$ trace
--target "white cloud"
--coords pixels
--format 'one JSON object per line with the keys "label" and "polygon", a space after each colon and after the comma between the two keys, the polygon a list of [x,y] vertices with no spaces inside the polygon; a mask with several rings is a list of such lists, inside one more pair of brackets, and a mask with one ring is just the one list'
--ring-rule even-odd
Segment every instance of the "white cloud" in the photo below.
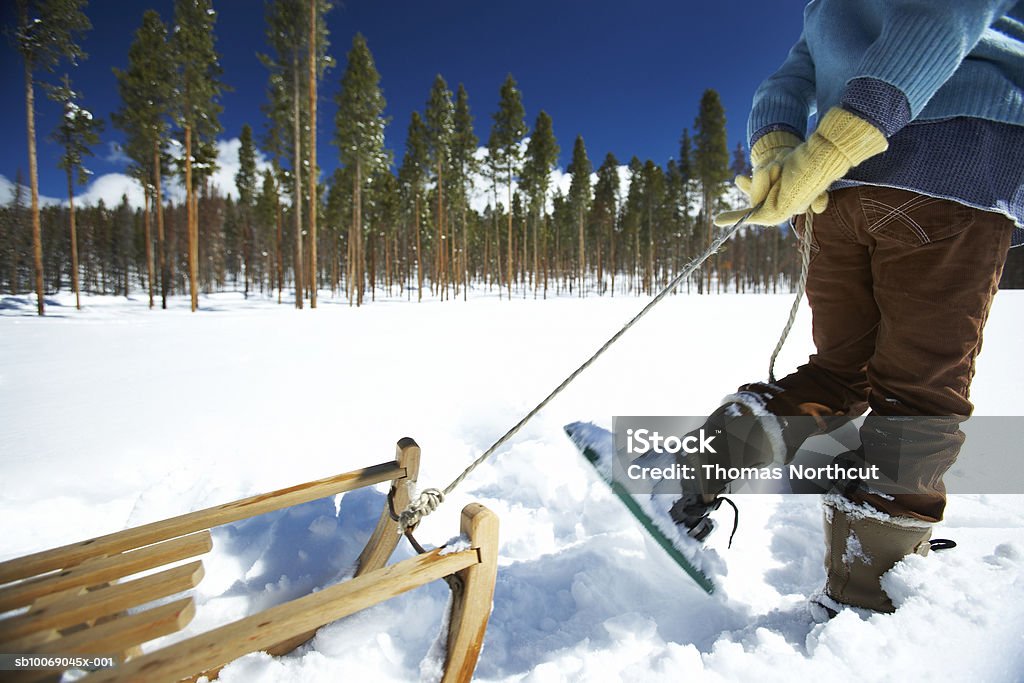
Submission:
{"label": "white cloud", "polygon": [[[144,204],[144,195],[141,184],[121,171],[97,176],[82,190],[76,193],[76,206],[96,205],[101,199],[107,207],[119,205],[126,195],[130,205],[135,208],[142,208]],[[240,139],[234,138],[227,140],[220,140],[216,142],[218,168],[210,178],[221,194],[237,198],[238,194],[234,179],[239,169],[238,155],[240,148]],[[185,197],[184,186],[177,174],[166,174],[163,180],[163,195],[166,201],[181,203]],[[0,202],[9,203],[14,192],[14,183],[0,174]],[[128,160],[120,147],[111,142],[106,160],[115,162]],[[67,199],[40,196],[41,205],[67,205]],[[271,165],[262,154],[257,153],[257,172],[261,173]],[[29,197],[28,188],[25,188],[26,205]],[[170,147],[171,151],[177,151],[176,147]]]}
{"label": "white cloud", "polygon": [[[0,173],[0,204],[6,205],[12,201],[15,193],[16,184],[5,176]],[[56,198],[39,195],[40,206],[58,205],[62,203],[62,200]],[[30,201],[30,188],[22,184],[24,205],[29,207]]]}
{"label": "white cloud", "polygon": [[128,198],[129,205],[135,208],[141,208],[144,204],[144,195],[141,185],[136,181],[123,173],[109,173],[97,177],[87,185],[85,190],[75,196],[76,205],[87,206],[96,205],[101,199],[107,207],[119,206],[124,196]]}
{"label": "white cloud", "polygon": [[[494,189],[491,180],[483,173],[475,173],[472,178],[472,188],[470,192],[470,206],[476,211],[482,213],[486,207],[495,203]],[[568,193],[572,180],[572,174],[566,172],[560,166],[551,171],[548,199],[546,209],[549,213],[552,209],[551,199],[558,189],[564,195]],[[625,197],[630,181],[630,173],[627,165],[619,165],[618,170],[620,181],[620,196]],[[504,207],[508,204],[508,190],[506,185],[500,184],[497,195],[497,204]],[[489,152],[486,147],[478,147],[473,157],[484,167]],[[592,187],[597,183],[597,175],[595,171],[590,177]],[[521,155],[525,154],[528,137],[521,145]],[[512,182],[512,189],[513,194],[518,191],[518,182]]]}
{"label": "white cloud", "polygon": [[105,161],[110,163],[126,165],[130,163],[131,159],[126,155],[123,148],[120,143],[113,141],[109,141],[107,144],[108,150],[107,154],[103,157]]}
{"label": "white cloud", "polygon": [[[239,153],[241,145],[240,139],[236,137],[229,140],[221,140],[216,143],[218,158],[218,168],[211,178],[212,184],[218,188],[221,193],[237,199],[238,195],[235,179],[240,167],[239,158]],[[256,165],[258,174],[262,174],[264,170],[270,168],[270,164],[262,153],[257,150]]]}

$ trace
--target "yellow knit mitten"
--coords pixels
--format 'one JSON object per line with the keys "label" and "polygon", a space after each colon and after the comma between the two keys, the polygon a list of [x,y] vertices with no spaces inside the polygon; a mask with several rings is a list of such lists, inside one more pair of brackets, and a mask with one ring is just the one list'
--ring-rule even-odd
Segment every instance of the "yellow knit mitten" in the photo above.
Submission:
{"label": "yellow knit mitten", "polygon": [[[852,168],[869,158],[885,151],[888,147],[888,142],[883,133],[871,123],[839,107],[835,107],[827,112],[810,138],[781,159],[781,166],[776,173],[768,172],[761,181],[767,190],[752,181],[748,191],[740,186],[751,198],[752,204],[756,207],[755,195],[764,194],[762,205],[746,220],[746,224],[763,225],[776,225],[810,208],[817,212],[822,212],[827,204],[827,194],[823,202],[820,197],[832,183],[841,178]],[[721,227],[733,225],[750,210],[741,209],[722,213],[715,218],[715,224]]]}
{"label": "yellow knit mitten", "polygon": [[753,169],[751,177],[737,176],[734,181],[737,187],[747,195],[751,206],[757,206],[765,199],[771,186],[778,181],[781,174],[782,160],[801,144],[801,139],[792,133],[785,131],[772,131],[759,138],[751,148],[751,162]]}

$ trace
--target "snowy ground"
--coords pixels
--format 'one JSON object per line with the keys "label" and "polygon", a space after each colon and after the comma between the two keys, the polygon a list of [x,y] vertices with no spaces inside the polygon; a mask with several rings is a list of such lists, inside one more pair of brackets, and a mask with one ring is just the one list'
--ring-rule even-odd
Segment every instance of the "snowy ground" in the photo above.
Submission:
{"label": "snowy ground", "polygon": [[[171,311],[148,311],[143,299],[87,297],[79,313],[68,296],[58,296],[39,320],[30,297],[0,299],[0,560],[389,459],[400,436],[414,436],[423,449],[421,486],[444,486],[647,301],[633,297],[500,301],[482,293],[468,303],[380,301],[358,310],[325,298],[315,313],[227,294],[202,299],[202,312],[190,314],[185,300],[175,300]],[[655,546],[578,456],[560,427],[580,418],[610,425],[612,414],[704,414],[738,383],[762,377],[791,300],[787,294],[670,297],[472,477],[420,528],[420,541],[438,545],[457,533],[460,507],[477,500],[497,512],[501,521],[501,561],[493,613],[476,675],[483,681],[634,680],[944,680],[1021,681],[1024,669],[1024,496],[954,496],[938,535],[958,540],[959,549],[903,561],[885,580],[899,611],[863,619],[850,611],[823,625],[812,623],[803,600],[823,582],[820,506],[815,497],[744,496],[737,539],[728,551],[721,530],[709,541],[729,565],[718,594],[707,597]],[[190,635],[336,580],[348,571],[383,503],[383,494],[371,489],[217,529]],[[222,681],[416,680],[431,669],[424,659],[438,633],[448,587],[439,582],[324,628],[310,645],[283,659],[253,654],[225,668]],[[1024,323],[1024,293],[1003,292],[994,305],[972,395],[979,415],[1015,415],[1024,374],[1017,349]],[[808,313],[803,311],[779,365],[785,373],[810,351]],[[412,555],[403,544],[394,559]]]}

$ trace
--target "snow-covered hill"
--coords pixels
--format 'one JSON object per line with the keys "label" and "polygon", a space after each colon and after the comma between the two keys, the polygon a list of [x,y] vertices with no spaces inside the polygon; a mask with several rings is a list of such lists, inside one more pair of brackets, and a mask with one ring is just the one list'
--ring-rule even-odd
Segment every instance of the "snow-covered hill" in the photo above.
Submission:
{"label": "snow-covered hill", "polygon": [[[144,300],[88,297],[79,313],[68,296],[58,296],[39,320],[31,300],[11,297],[0,300],[0,560],[392,458],[396,439],[412,435],[424,449],[420,485],[441,487],[525,413],[647,301],[630,297],[499,301],[496,293],[479,292],[468,303],[383,301],[358,309],[325,296],[316,312],[226,294],[206,298],[195,315],[181,299],[167,312],[147,310]],[[579,418],[609,424],[613,414],[705,414],[739,383],[762,377],[791,300],[787,294],[669,297],[421,525],[419,540],[438,545],[457,533],[460,507],[476,500],[496,511],[501,521],[501,562],[492,618],[476,675],[483,681],[820,680],[1021,681],[1024,669],[1024,495],[953,496],[939,534],[960,542],[956,550],[907,559],[885,578],[898,612],[863,618],[850,611],[821,626],[811,621],[803,599],[823,583],[821,509],[815,496],[740,496],[740,528],[730,551],[721,532],[708,541],[729,567],[719,593],[707,597],[653,544],[578,455],[560,427]],[[344,576],[384,502],[379,490],[365,490],[216,530],[191,635]],[[448,588],[440,582],[323,628],[310,645],[283,659],[253,654],[224,669],[223,681],[414,680],[434,670],[426,656],[438,633]],[[1019,414],[1018,391],[1024,380],[1016,349],[1024,318],[1024,294],[1003,291],[993,309],[972,395],[980,415]],[[804,310],[778,366],[784,373],[810,352],[809,315]]]}

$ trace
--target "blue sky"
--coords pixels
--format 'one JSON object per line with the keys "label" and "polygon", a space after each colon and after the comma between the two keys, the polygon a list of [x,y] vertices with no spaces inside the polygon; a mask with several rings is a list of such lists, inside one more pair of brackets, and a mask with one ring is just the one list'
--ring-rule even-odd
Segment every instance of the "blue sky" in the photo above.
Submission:
{"label": "blue sky", "polygon": [[[527,0],[505,3],[460,0],[339,0],[329,17],[331,52],[338,62],[321,86],[318,158],[326,175],[337,165],[333,138],[334,101],[353,34],[363,32],[376,61],[392,121],[386,132],[388,145],[400,161],[409,117],[414,109],[422,110],[435,74],[442,73],[453,92],[460,82],[467,87],[477,135],[486,142],[502,79],[511,72],[519,83],[530,128],[541,108],[552,116],[565,167],[576,135],[582,134],[595,167],[611,151],[625,164],[632,155],[662,164],[676,155],[682,129],[692,126],[703,90],[717,88],[725,106],[731,147],[744,140],[747,112],[756,84],[778,66],[799,34],[804,0],[635,1]],[[119,106],[112,67],[125,67],[128,47],[146,9],[155,8],[169,24],[173,16],[173,0],[92,0],[87,11],[94,26],[83,43],[90,57],[71,73],[75,87],[85,93],[84,105],[108,124],[89,167],[98,176],[124,171],[125,162],[111,151],[121,135],[109,124],[109,114]],[[255,54],[264,50],[264,3],[260,0],[213,0],[218,13],[217,47],[222,56],[223,79],[233,90],[223,95],[222,139],[236,138],[243,124],[250,123],[259,136],[264,126],[259,106],[265,101],[266,73]],[[0,109],[0,123],[6,132],[0,175],[12,180],[20,168],[27,178],[23,68],[19,56],[6,39],[0,51],[0,70],[6,95]],[[66,194],[66,180],[56,164],[59,149],[45,138],[59,121],[60,110],[37,90],[37,125],[41,193],[58,198]],[[14,2],[4,2],[0,14],[5,26],[14,21]]]}

